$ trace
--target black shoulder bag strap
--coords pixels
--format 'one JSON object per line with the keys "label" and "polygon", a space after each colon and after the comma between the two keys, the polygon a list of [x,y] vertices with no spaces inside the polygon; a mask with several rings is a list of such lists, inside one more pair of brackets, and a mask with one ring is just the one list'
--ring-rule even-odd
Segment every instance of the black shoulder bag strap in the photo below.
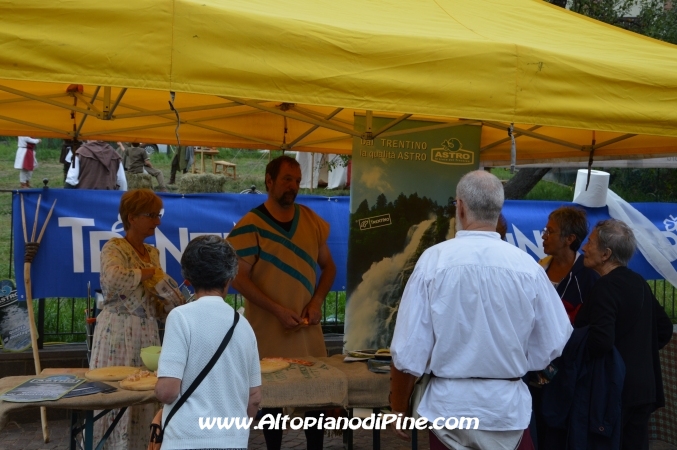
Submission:
{"label": "black shoulder bag strap", "polygon": [[234,309],[234,320],[232,325],[220,345],[211,359],[175,405],[169,413],[163,427],[162,434],[173,416],[178,410],[187,400],[190,396],[197,388],[211,370],[218,360],[227,346],[232,337],[235,327],[239,320],[240,316]]}

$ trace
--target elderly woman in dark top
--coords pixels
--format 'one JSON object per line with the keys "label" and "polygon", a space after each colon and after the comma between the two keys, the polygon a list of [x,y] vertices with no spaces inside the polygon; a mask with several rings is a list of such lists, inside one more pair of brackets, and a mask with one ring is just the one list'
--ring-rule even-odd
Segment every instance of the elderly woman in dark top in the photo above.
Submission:
{"label": "elderly woman in dark top", "polygon": [[636,241],[632,230],[622,221],[610,219],[597,223],[583,249],[585,266],[596,271],[601,277],[596,283],[576,318],[575,327],[589,326],[587,350],[591,358],[598,357],[608,352],[615,346],[625,363],[626,371],[621,403],[622,449],[628,450],[648,449],[648,423],[650,414],[657,408],[664,406],[664,398],[661,371],[658,351],[669,342],[672,336],[672,323],[642,276],[630,270],[627,266],[636,249]]}

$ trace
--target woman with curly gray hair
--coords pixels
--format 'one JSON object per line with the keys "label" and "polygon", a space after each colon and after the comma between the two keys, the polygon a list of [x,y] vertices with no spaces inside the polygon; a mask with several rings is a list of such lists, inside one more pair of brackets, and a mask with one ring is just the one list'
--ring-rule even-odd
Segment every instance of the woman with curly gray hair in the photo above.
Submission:
{"label": "woman with curly gray hair", "polygon": [[586,352],[593,358],[604,355],[615,347],[624,361],[626,373],[621,396],[621,449],[634,450],[648,449],[648,423],[651,412],[665,404],[658,350],[670,341],[673,329],[671,321],[642,276],[627,267],[636,249],[636,240],[630,227],[622,221],[610,219],[599,222],[593,230],[587,243],[583,246],[585,266],[595,270],[601,277],[596,283],[576,318],[575,327],[589,326]]}
{"label": "woman with curly gray hair", "polygon": [[[195,238],[187,246],[181,259],[182,274],[195,290],[196,301],[173,309],[167,319],[164,341],[159,363],[156,397],[167,406],[163,411],[162,424],[166,422],[169,413],[181,395],[185,395],[186,391],[211,359],[234,322],[235,312],[224,300],[231,282],[237,273],[238,259],[231,245],[219,236],[208,235]],[[246,320],[242,317],[234,328],[232,337],[220,357],[204,379],[173,416],[173,420],[164,427],[163,447],[186,449],[246,449],[248,444],[249,428],[232,427],[228,431],[220,427],[200,428],[200,417],[233,418],[244,421],[256,415],[261,398],[261,379],[258,352],[254,332]]]}

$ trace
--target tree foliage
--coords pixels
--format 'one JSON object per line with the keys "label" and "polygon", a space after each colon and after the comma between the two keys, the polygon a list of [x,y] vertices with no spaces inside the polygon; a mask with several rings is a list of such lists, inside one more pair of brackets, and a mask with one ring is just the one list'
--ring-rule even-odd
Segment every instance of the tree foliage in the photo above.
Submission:
{"label": "tree foliage", "polygon": [[[565,7],[573,11],[604,22],[614,25],[657,39],[672,43],[677,45],[677,9],[671,0],[547,0],[551,3],[561,7]],[[635,6],[639,11],[635,17],[631,17]]]}
{"label": "tree foliage", "polygon": [[677,202],[677,170],[673,169],[624,169],[610,169],[610,181],[609,188],[628,202]]}
{"label": "tree foliage", "polygon": [[673,44],[677,44],[677,5],[673,5],[672,2],[657,0],[643,0],[640,2],[641,10],[637,17],[637,32],[653,38],[668,42]]}
{"label": "tree foliage", "polygon": [[[349,250],[348,290],[349,294],[355,289],[361,280],[362,275],[367,271],[372,264],[403,251],[407,241],[412,225],[419,223],[436,215],[436,223],[430,236],[431,242],[425,242],[424,249],[431,245],[444,241],[449,229],[449,219],[455,215],[455,207],[453,203],[453,198],[448,199],[446,206],[440,205],[435,201],[426,197],[419,197],[417,193],[413,193],[408,196],[401,192],[394,201],[389,201],[383,193],[378,196],[374,205],[370,206],[366,200],[362,201],[355,212],[351,216],[350,222],[351,246]],[[392,221],[391,225],[367,230],[361,230],[359,225],[360,219],[384,215],[389,214]]]}
{"label": "tree foliage", "polygon": [[623,18],[627,17],[635,3],[633,0],[573,0],[569,2],[572,11],[582,14],[600,21],[615,25],[619,25],[623,23]]}

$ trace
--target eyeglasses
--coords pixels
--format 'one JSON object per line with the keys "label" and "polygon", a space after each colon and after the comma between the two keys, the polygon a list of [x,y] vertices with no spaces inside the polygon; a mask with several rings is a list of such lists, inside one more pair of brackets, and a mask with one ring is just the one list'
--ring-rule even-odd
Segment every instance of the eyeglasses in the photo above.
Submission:
{"label": "eyeglasses", "polygon": [[546,228],[545,227],[542,231],[542,236],[543,238],[547,237],[552,234],[556,234],[555,233],[551,231]]}
{"label": "eyeglasses", "polygon": [[164,214],[164,210],[160,211],[162,212],[156,213],[141,213],[137,215],[142,216],[144,216],[149,218],[153,220],[160,218],[162,218]]}

